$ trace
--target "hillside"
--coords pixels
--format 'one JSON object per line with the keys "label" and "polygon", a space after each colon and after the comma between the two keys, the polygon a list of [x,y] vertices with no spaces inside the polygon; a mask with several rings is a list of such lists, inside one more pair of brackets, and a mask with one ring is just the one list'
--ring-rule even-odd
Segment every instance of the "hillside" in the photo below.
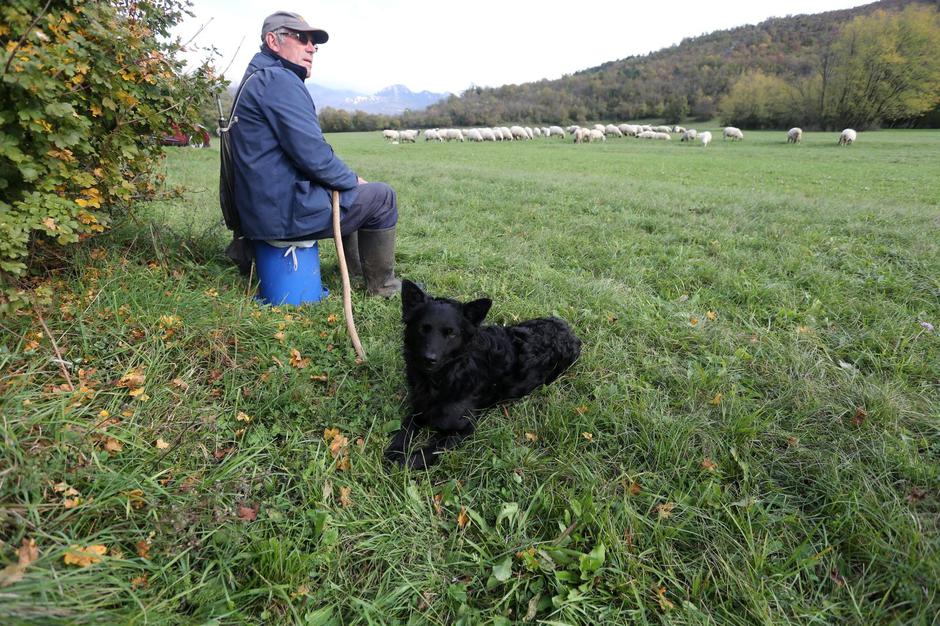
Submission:
{"label": "hillside", "polygon": [[879,9],[895,11],[919,2],[915,0],[882,0],[861,7],[824,13],[771,18],[756,25],[748,25],[683,40],[680,44],[645,55],[613,61],[557,79],[493,88],[473,88],[430,107],[423,113],[407,113],[402,117],[404,126],[460,126],[493,125],[510,121],[528,123],[566,123],[593,120],[621,120],[647,118],[679,119],[689,116],[704,120],[716,116],[718,101],[744,72],[755,70],[782,77],[807,77],[818,71],[821,58],[844,24],[857,16],[870,14]]}

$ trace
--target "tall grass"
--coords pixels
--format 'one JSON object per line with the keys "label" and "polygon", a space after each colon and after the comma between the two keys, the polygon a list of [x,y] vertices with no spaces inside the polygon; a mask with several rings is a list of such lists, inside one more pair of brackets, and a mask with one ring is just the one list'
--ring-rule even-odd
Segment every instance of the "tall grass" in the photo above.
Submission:
{"label": "tall grass", "polygon": [[[331,136],[337,152],[366,179],[389,181],[400,193],[398,271],[442,296],[494,298],[493,323],[554,313],[569,320],[585,344],[581,360],[561,380],[525,399],[486,413],[475,436],[427,473],[385,467],[380,453],[407,407],[400,351],[400,301],[353,297],[357,323],[370,360],[357,366],[344,329],[333,245],[321,245],[324,280],[335,296],[302,309],[258,307],[252,288],[224,259],[225,231],[218,225],[216,150],[168,149],[167,180],[186,189],[180,198],[139,206],[120,229],[76,249],[74,262],[39,284],[35,309],[1,323],[0,400],[4,434],[0,478],[0,566],[15,563],[22,540],[35,540],[40,556],[0,590],[0,621],[6,623],[94,623],[503,624],[518,621],[565,624],[937,623],[940,570],[940,331],[940,186],[940,136],[934,131],[864,132],[855,146],[838,148],[835,134],[807,133],[801,146],[786,145],[784,133],[747,133],[746,141],[709,146],[618,140],[587,146],[558,141],[499,144],[388,145],[375,133]],[[70,546],[105,545],[108,555],[85,568],[64,563]],[[349,440],[345,454],[323,436],[335,427]]]}

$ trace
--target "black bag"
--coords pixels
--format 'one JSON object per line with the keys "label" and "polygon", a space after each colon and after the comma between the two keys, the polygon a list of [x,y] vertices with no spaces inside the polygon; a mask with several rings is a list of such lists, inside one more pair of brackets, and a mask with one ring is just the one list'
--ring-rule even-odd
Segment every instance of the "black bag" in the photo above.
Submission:
{"label": "black bag", "polygon": [[249,240],[244,238],[240,230],[241,222],[234,199],[234,166],[232,152],[230,131],[238,120],[235,112],[241,92],[247,83],[255,74],[251,73],[241,84],[236,94],[229,120],[224,118],[220,99],[217,99],[219,114],[220,157],[219,200],[223,218],[227,228],[233,232],[233,240],[226,249],[226,254],[238,267],[240,273],[247,276],[250,272],[253,259],[253,250]]}

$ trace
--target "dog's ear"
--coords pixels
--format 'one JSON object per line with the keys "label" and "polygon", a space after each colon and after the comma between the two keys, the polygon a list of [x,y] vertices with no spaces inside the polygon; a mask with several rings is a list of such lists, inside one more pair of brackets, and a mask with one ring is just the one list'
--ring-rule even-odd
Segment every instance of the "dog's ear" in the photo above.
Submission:
{"label": "dog's ear", "polygon": [[427,301],[427,295],[418,285],[407,279],[402,279],[402,313],[403,319],[407,318],[409,313],[422,304]]}
{"label": "dog's ear", "polygon": [[476,326],[480,325],[483,321],[492,305],[492,300],[488,298],[482,298],[463,304],[463,311],[464,317],[469,320],[472,324]]}

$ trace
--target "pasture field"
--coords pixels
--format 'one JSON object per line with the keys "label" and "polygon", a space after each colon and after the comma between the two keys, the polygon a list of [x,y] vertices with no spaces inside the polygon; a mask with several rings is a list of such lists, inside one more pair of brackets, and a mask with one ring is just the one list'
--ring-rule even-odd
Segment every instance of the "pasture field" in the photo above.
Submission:
{"label": "pasture field", "polygon": [[938,624],[940,595],[940,131],[863,132],[851,148],[837,147],[838,133],[807,133],[802,145],[786,145],[784,132],[749,132],[735,145],[717,137],[711,146],[625,139],[584,146],[552,139],[510,144],[386,144],[377,133],[331,135],[335,150],[366,179],[390,182],[400,194],[398,272],[441,296],[493,299],[492,323],[555,314],[568,320],[585,343],[580,361],[554,385],[484,414],[477,434],[427,473],[384,466],[381,453],[407,407],[400,349],[400,301],[353,297],[358,327],[369,359],[357,365],[345,332],[333,244],[322,242],[323,279],[334,295],[317,307],[263,309],[252,302],[252,286],[225,262],[217,202],[218,151],[167,149],[168,184],[184,186],[182,196],[139,206],[115,231],[76,248],[71,262],[37,285],[35,309],[2,321],[0,352],[0,623],[7,624],[804,624]]}

